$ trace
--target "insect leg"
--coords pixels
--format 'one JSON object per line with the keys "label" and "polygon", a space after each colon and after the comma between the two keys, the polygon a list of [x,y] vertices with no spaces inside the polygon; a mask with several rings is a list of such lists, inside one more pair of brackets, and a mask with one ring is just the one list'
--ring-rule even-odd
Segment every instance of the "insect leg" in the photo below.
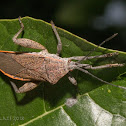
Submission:
{"label": "insect leg", "polygon": [[55,27],[55,23],[54,25],[53,21],[51,21],[52,28],[55,34],[58,41],[57,49],[57,53],[55,54],[59,56],[62,50],[62,43],[59,35]]}
{"label": "insect leg", "polygon": [[10,81],[11,84],[13,88],[16,93],[24,93],[29,91],[35,88],[40,84],[38,83],[28,82],[23,85],[23,86],[18,89],[18,88],[14,82]]}
{"label": "insect leg", "polygon": [[97,58],[103,58],[110,57],[116,55],[118,55],[118,53],[116,52],[112,53],[110,53],[96,56],[87,56],[89,57],[85,56],[78,56],[70,57],[67,59],[74,60],[82,61],[83,60],[81,59],[86,60]]}
{"label": "insect leg", "polygon": [[22,22],[21,21],[21,20],[19,16],[19,20],[21,27],[21,29],[14,35],[13,39],[12,39],[14,43],[19,44],[17,42],[17,38],[22,31],[24,30],[24,26]]}
{"label": "insect leg", "polygon": [[74,85],[77,85],[77,83],[76,79],[72,76],[70,72],[68,74],[68,78],[70,82]]}
{"label": "insect leg", "polygon": [[87,66],[83,68],[87,69],[100,69],[107,68],[116,67],[120,67],[124,66],[124,64],[120,64],[116,63],[117,64],[107,64],[99,66],[92,67],[91,65],[87,65]]}
{"label": "insect leg", "polygon": [[22,31],[24,30],[24,26],[21,20],[21,17],[19,17],[19,21],[21,28],[14,36],[12,40],[13,40],[14,43],[24,47],[36,49],[46,50],[47,52],[47,50],[44,46],[39,43],[29,39],[23,38],[17,38]]}
{"label": "insect leg", "polygon": [[[99,47],[105,43],[106,42],[110,40],[119,34],[117,33],[115,33],[115,34],[111,36],[105,40],[97,46],[91,51],[87,54],[87,57],[92,53]],[[85,59],[82,59],[77,62],[79,63],[83,60]],[[84,58],[86,58],[85,56]]]}

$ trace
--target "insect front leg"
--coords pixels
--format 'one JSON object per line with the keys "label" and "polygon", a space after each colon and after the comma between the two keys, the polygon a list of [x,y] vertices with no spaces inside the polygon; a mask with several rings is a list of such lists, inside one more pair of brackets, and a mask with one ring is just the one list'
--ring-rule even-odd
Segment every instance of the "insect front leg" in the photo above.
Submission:
{"label": "insect front leg", "polygon": [[116,63],[117,64],[107,64],[99,66],[92,67],[91,65],[87,65],[87,66],[83,68],[87,69],[100,69],[107,68],[116,67],[120,67],[124,66],[124,64],[120,64]]}
{"label": "insect front leg", "polygon": [[20,17],[19,16],[19,21],[21,28],[14,36],[12,40],[13,40],[14,43],[24,47],[36,49],[46,50],[48,52],[46,48],[42,45],[39,43],[29,39],[23,38],[17,38],[22,31],[24,30],[24,26],[22,22]]}
{"label": "insect front leg", "polygon": [[55,23],[54,25],[53,21],[51,21],[52,28],[55,34],[58,41],[57,49],[57,53],[55,54],[59,56],[62,50],[62,43],[59,35],[55,27]]}
{"label": "insect front leg", "polygon": [[92,59],[97,58],[104,58],[114,56],[114,55],[118,55],[118,53],[116,52],[112,53],[109,53],[101,55],[93,56],[87,56],[89,57],[85,56],[78,56],[70,57],[67,59],[74,60],[78,60],[79,61]]}
{"label": "insect front leg", "polygon": [[32,90],[38,86],[40,82],[38,83],[28,82],[23,85],[23,86],[18,89],[18,88],[14,82],[10,81],[11,84],[13,88],[16,93],[24,93]]}

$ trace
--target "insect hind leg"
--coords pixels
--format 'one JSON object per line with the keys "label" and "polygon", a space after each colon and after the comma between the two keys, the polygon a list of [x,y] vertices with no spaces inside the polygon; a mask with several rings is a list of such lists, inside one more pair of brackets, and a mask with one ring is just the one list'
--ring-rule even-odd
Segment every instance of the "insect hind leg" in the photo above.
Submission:
{"label": "insect hind leg", "polygon": [[21,17],[18,18],[20,23],[21,28],[14,36],[12,40],[14,41],[12,42],[16,42],[14,43],[19,44],[17,42],[17,38],[22,31],[24,30],[24,26],[22,22],[21,21]]}
{"label": "insect hind leg", "polygon": [[28,82],[26,83],[18,89],[18,88],[14,82],[10,81],[11,84],[13,88],[16,93],[24,93],[32,90],[38,86],[39,84],[40,83]]}
{"label": "insect hind leg", "polygon": [[20,33],[24,30],[24,26],[21,20],[21,17],[17,18],[19,19],[19,22],[21,27],[19,31],[14,35],[13,39],[12,39],[14,43],[24,47],[36,49],[45,50],[48,52],[46,48],[42,45],[39,43],[29,39],[23,38],[16,38],[20,35],[18,34],[22,34]]}

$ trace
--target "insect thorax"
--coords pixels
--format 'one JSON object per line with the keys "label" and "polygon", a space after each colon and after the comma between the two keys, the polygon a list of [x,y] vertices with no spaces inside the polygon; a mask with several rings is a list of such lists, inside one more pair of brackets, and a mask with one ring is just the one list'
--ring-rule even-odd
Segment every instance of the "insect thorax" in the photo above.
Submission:
{"label": "insect thorax", "polygon": [[54,54],[47,54],[44,58],[43,65],[41,67],[42,71],[44,70],[45,73],[43,74],[44,78],[46,78],[47,81],[53,84],[55,84],[65,75],[69,72],[68,65],[68,59],[64,58],[62,58]]}

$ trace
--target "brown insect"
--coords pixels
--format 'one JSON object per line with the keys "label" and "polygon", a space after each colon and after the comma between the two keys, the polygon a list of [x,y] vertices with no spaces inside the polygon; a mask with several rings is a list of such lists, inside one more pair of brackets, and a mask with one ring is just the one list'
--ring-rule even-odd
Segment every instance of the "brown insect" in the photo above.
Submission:
{"label": "brown insect", "polygon": [[[99,58],[110,57],[114,55],[118,55],[118,53],[110,53],[102,55],[96,56],[77,56],[66,58],[59,57],[60,54],[62,50],[62,44],[60,38],[53,22],[51,22],[52,26],[52,28],[57,38],[58,42],[57,49],[57,53],[55,54],[50,54],[46,48],[42,45],[32,40],[24,38],[17,38],[22,31],[24,30],[24,26],[22,22],[20,17],[19,16],[19,20],[21,27],[21,29],[14,35],[13,40],[14,43],[24,47],[37,49],[41,49],[43,51],[37,52],[28,53],[22,52],[4,51],[0,51],[0,71],[4,74],[10,78],[23,81],[28,81],[23,86],[18,89],[16,85],[13,81],[10,81],[12,86],[14,89],[16,93],[23,93],[29,91],[33,89],[39,85],[41,81],[47,81],[51,83],[52,84],[56,84],[64,75],[68,74],[68,78],[71,82],[72,84],[77,85],[75,78],[71,76],[70,71],[77,69],[85,73],[90,75],[95,78],[107,84],[121,88],[126,89],[125,87],[115,85],[105,81],[95,76],[87,71],[87,69],[97,69],[113,67],[120,67],[125,65],[123,64],[117,64],[119,63],[113,64],[108,64],[94,67],[88,64],[81,64],[80,61],[85,60],[96,58]],[[78,62],[73,61],[71,60],[75,60]]]}

